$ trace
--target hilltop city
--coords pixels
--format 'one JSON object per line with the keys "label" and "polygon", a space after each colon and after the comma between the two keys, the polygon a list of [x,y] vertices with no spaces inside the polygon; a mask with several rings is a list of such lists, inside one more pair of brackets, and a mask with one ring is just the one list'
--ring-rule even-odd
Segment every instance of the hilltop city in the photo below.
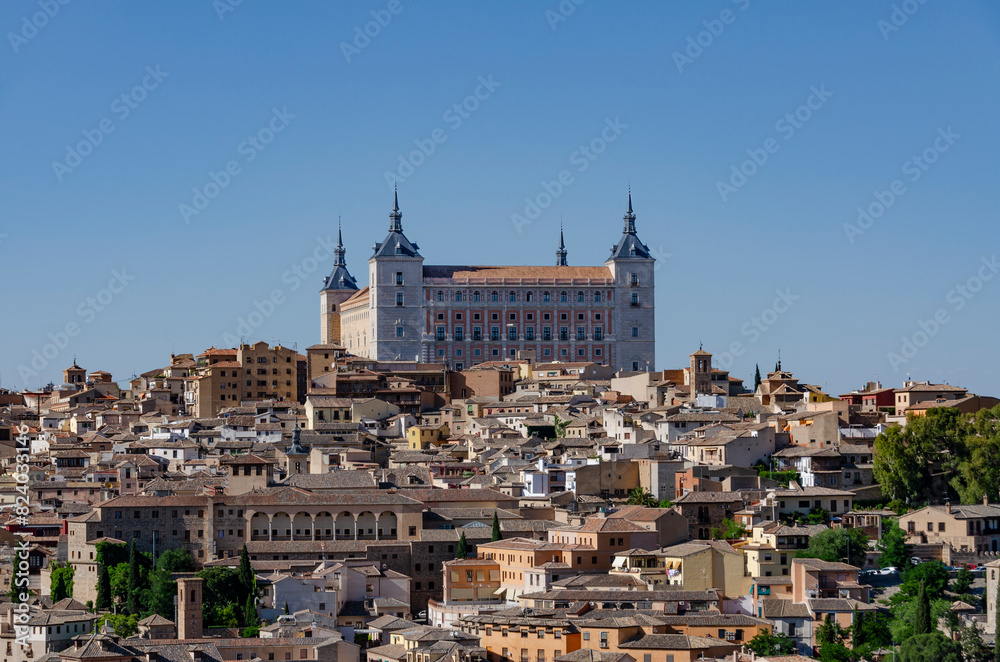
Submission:
{"label": "hilltop city", "polygon": [[169,355],[126,382],[101,369],[102,357],[76,357],[57,384],[0,392],[0,554],[5,600],[0,604],[3,662],[274,662],[666,662],[924,659],[979,662],[994,658],[1000,556],[1000,399],[956,386],[912,379],[886,386],[863,375],[851,393],[825,393],[823,375],[800,375],[779,360],[748,375],[733,375],[703,346],[683,347],[672,366],[655,366],[655,254],[643,243],[629,191],[622,226],[603,265],[575,266],[561,230],[551,266],[428,265],[404,229],[398,196],[394,196],[387,232],[368,257],[366,287],[351,272],[341,236],[320,293],[319,342],[299,350],[254,340]]}

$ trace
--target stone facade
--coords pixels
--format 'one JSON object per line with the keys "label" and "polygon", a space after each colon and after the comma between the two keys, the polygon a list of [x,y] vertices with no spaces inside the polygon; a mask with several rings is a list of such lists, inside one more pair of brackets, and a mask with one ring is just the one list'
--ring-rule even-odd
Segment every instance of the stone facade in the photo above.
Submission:
{"label": "stone facade", "polygon": [[[354,291],[339,303],[341,314],[336,323],[327,319],[333,313],[330,290],[323,290],[323,342],[339,343],[351,354],[387,361],[443,362],[457,371],[483,362],[505,360],[522,355],[533,355],[540,361],[590,361],[625,370],[653,370],[655,347],[654,259],[648,248],[637,238],[630,196],[623,233],[604,266],[576,267],[566,265],[565,250],[561,242],[555,266],[426,266],[416,244],[404,235],[397,198],[390,216],[389,234],[376,248],[369,262],[369,288]],[[330,328],[340,327],[340,339],[330,337]]]}

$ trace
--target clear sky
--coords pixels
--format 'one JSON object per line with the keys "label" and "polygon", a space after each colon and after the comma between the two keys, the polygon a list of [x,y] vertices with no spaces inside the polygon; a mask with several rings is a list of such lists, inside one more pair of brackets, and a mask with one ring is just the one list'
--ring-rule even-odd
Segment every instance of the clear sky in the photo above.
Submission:
{"label": "clear sky", "polygon": [[[700,343],[751,384],[755,363],[772,370],[780,348],[784,368],[837,394],[876,378],[895,386],[909,375],[997,395],[1000,280],[997,276],[1000,130],[1000,7],[994,2],[927,0],[808,3],[741,1],[608,3],[593,0],[486,3],[407,1],[269,3],[231,0],[149,3],[7,0],[0,8],[0,152],[0,270],[4,284],[0,323],[0,376],[4,387],[35,387],[60,377],[75,356],[87,370],[107,369],[119,380],[168,364],[170,353],[199,352],[242,335],[302,349],[319,341],[318,291],[332,261],[324,246],[342,216],[348,265],[363,286],[372,245],[387,233],[392,178],[398,179],[404,229],[430,264],[552,264],[562,218],[571,265],[601,264],[621,231],[627,186],[631,185],[639,235],[657,254],[657,368],[681,367]],[[250,317],[272,293],[279,302]]]}

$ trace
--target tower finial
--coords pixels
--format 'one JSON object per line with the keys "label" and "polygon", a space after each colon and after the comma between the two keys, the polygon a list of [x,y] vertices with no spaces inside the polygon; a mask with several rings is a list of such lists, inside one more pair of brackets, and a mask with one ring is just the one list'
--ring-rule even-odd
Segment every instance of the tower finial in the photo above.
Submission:
{"label": "tower finial", "polygon": [[556,252],[557,258],[556,266],[567,266],[567,260],[566,260],[568,252],[565,247],[564,241],[562,221],[560,223],[560,235],[559,246]]}
{"label": "tower finial", "polygon": [[392,210],[389,215],[391,220],[390,227],[390,232],[402,232],[401,221],[402,214],[399,209],[398,196],[398,191],[396,186],[394,183],[394,201]]}
{"label": "tower finial", "polygon": [[633,211],[632,205],[630,185],[629,184],[628,193],[627,211],[623,217],[625,222],[624,231],[623,229],[624,234],[635,234],[635,219],[636,217]]}
{"label": "tower finial", "polygon": [[345,255],[346,251],[343,245],[342,237],[341,218],[339,213],[338,216],[338,243],[334,251],[335,255],[334,267],[346,267]]}

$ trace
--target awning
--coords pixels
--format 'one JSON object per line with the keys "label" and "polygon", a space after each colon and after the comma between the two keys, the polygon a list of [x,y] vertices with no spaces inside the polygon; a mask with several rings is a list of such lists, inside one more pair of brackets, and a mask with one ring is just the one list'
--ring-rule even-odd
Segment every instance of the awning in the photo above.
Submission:
{"label": "awning", "polygon": [[620,568],[624,566],[627,558],[619,556],[614,558],[613,564],[613,568]]}
{"label": "awning", "polygon": [[493,592],[493,595],[501,596],[505,593],[507,589],[502,587]]}

